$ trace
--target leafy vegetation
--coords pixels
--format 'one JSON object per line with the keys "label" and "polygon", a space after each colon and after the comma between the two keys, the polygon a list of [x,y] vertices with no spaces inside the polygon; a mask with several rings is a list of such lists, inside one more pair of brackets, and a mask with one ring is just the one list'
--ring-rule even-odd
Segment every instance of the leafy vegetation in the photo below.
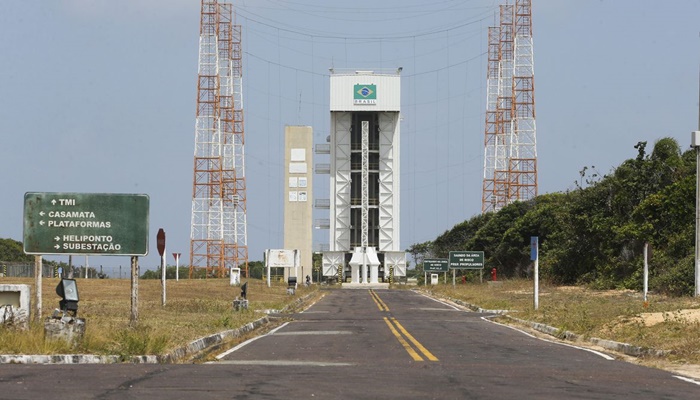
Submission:
{"label": "leafy vegetation", "polygon": [[640,290],[642,284],[644,244],[648,243],[653,251],[650,261],[650,289],[672,295],[689,295],[693,293],[694,256],[696,156],[693,149],[683,153],[675,139],[663,138],[656,142],[651,154],[647,154],[647,142],[640,142],[635,145],[636,157],[625,161],[608,175],[601,176],[594,167],[583,167],[573,190],[541,195],[530,201],[513,203],[496,212],[476,216],[455,226],[432,241],[416,244],[407,249],[419,265],[425,257],[447,257],[449,251],[462,250],[485,251],[487,269],[496,267],[500,277],[523,277],[531,273],[530,236],[538,236],[540,245],[539,262],[541,278],[556,284],[582,284],[601,289],[622,288]]}
{"label": "leafy vegetation", "polygon": [[12,239],[6,239],[0,238],[0,260],[7,262],[33,262],[34,257],[30,255],[26,255],[23,250],[23,246],[22,242],[19,242]]}

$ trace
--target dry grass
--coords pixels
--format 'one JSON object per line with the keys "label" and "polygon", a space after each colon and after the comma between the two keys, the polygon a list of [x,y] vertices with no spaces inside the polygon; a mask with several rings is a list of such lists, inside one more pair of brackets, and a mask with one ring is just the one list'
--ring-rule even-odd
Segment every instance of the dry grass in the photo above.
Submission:
{"label": "dry grass", "polygon": [[[300,287],[292,297],[286,293],[286,284],[276,283],[269,289],[262,280],[248,280],[249,311],[233,311],[232,302],[240,293],[240,288],[230,286],[228,279],[220,279],[167,281],[166,295],[166,306],[162,306],[160,280],[139,280],[138,326],[129,328],[131,305],[131,280],[105,279],[77,279],[80,298],[78,316],[86,319],[86,331],[84,339],[75,349],[62,342],[44,340],[43,323],[33,323],[28,331],[16,331],[12,329],[0,329],[0,354],[44,354],[77,353],[130,355],[161,354],[204,336],[242,326],[263,316],[262,309],[280,309],[298,298],[316,290],[314,286],[308,288]],[[44,278],[42,286],[42,312],[44,317],[52,314],[60,299],[54,290],[59,280]],[[0,283],[27,284],[31,285],[34,297],[34,278],[1,278]]]}
{"label": "dry grass", "polygon": [[[694,297],[670,298],[665,296],[649,294],[646,306],[641,294],[630,291],[599,291],[578,287],[561,287],[545,285],[540,285],[539,309],[534,311],[533,281],[517,280],[504,281],[498,286],[472,284],[452,286],[442,285],[433,287],[433,292],[443,296],[462,300],[486,309],[509,310],[509,314],[522,319],[539,322],[588,337],[598,337],[645,347],[671,351],[670,360],[700,364],[700,324],[697,320],[689,318],[679,310],[700,309],[700,301]],[[663,322],[649,326],[644,323],[643,313],[662,312],[664,317]]]}

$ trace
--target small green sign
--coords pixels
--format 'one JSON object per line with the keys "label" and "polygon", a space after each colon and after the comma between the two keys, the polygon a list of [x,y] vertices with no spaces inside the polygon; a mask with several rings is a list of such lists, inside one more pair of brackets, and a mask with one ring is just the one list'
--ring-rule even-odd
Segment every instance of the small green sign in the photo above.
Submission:
{"label": "small green sign", "polygon": [[449,254],[449,263],[451,269],[484,269],[484,251],[451,251]]}
{"label": "small green sign", "polygon": [[423,266],[425,272],[447,272],[449,269],[449,263],[448,259],[425,259]]}
{"label": "small green sign", "polygon": [[144,256],[148,254],[149,196],[144,194],[112,194],[27,192],[24,197],[24,253],[29,254],[64,254]]}
{"label": "small green sign", "polygon": [[353,92],[354,94],[354,104],[359,105],[373,105],[377,104],[377,92],[376,85],[374,84],[365,85],[361,84],[355,84]]}

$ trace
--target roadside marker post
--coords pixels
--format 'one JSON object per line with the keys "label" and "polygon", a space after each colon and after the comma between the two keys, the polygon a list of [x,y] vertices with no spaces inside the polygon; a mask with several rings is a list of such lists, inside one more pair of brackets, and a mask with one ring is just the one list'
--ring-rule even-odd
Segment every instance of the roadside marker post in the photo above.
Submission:
{"label": "roadside marker post", "polygon": [[534,261],[534,309],[538,310],[539,303],[538,299],[539,295],[539,277],[538,242],[538,236],[531,236],[531,260]]}
{"label": "roadside marker post", "polygon": [[181,254],[182,253],[172,253],[173,257],[175,258],[176,264],[176,281],[179,281],[179,261]]}
{"label": "roadside marker post", "polygon": [[643,290],[644,308],[648,307],[648,301],[647,297],[648,291],[649,266],[648,263],[649,247],[649,243],[645,243],[643,251],[644,257],[644,262],[643,285]]}

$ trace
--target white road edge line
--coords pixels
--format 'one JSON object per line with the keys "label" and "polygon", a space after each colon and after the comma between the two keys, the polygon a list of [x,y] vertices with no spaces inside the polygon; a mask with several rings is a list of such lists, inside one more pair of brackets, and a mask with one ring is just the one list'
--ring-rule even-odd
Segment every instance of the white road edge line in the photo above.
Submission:
{"label": "white road edge line", "polygon": [[675,378],[691,383],[698,385],[700,385],[700,382],[689,378],[677,375],[673,375]]}
{"label": "white road edge line", "polygon": [[254,337],[230,349],[225,352],[220,354],[215,357],[216,359],[220,360],[226,356],[236,351],[250,343],[254,342],[256,340],[269,335],[273,334],[280,329],[286,326],[290,322],[286,322],[278,327],[272,330],[264,335]]}
{"label": "white road edge line", "polygon": [[615,358],[601,352],[583,347],[573,345],[565,343],[550,340],[538,337],[530,334],[520,329],[504,324],[493,321],[487,317],[481,317],[482,320],[498,325],[514,330],[523,334],[527,336],[547,342],[560,345],[577,349],[589,352],[597,355],[609,361],[615,360]]}
{"label": "white road edge line", "polygon": [[434,301],[449,307],[455,310],[462,311],[461,309],[455,306],[445,302],[441,300],[436,299],[427,295],[423,293],[419,293],[423,296]]}

